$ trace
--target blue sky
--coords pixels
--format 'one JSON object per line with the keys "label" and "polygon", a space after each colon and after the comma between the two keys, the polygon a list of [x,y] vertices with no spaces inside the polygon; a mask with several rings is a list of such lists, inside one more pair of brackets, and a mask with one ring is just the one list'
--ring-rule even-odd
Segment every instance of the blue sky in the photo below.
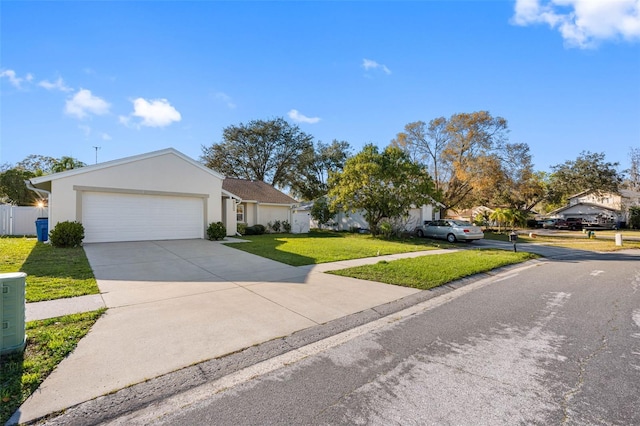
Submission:
{"label": "blue sky", "polygon": [[509,141],[529,144],[537,170],[549,170],[549,166],[576,158],[580,151],[605,152],[607,160],[620,162],[626,169],[630,147],[640,147],[640,0],[506,0],[502,1],[322,2],[169,1],[115,2],[42,2],[4,1],[0,3],[0,163],[16,163],[31,153],[56,157],[69,155],[93,165],[97,146],[99,162],[171,147],[197,159],[201,154],[201,146],[220,141],[223,127],[257,119],[284,117],[320,141],[346,140],[357,150],[370,141],[384,148],[408,122],[482,110],[509,120]]}

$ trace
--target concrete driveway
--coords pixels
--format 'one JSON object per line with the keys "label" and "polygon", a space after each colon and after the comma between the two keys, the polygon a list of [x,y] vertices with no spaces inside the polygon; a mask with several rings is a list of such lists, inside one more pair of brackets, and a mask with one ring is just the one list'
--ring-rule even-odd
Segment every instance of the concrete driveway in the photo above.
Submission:
{"label": "concrete driveway", "polygon": [[[63,361],[21,408],[20,421],[27,421],[196,363],[223,355],[395,300],[414,293],[418,290],[326,274],[322,270],[339,269],[340,265],[294,267],[246,253],[215,242],[200,240],[180,240],[120,243],[86,244],[85,249],[108,310],[68,358]],[[348,263],[373,263],[364,259]]]}

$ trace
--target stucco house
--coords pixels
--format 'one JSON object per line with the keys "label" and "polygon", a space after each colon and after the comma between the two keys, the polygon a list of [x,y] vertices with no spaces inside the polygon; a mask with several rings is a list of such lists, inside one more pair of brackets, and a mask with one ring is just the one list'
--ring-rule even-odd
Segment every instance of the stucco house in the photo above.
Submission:
{"label": "stucco house", "polygon": [[243,223],[249,226],[257,224],[267,225],[276,221],[287,221],[293,224],[292,209],[298,202],[294,199],[278,190],[272,186],[262,181],[258,181],[232,178],[225,178],[222,184],[222,189],[239,197],[241,200],[236,207],[236,219],[237,223]]}
{"label": "stucco house", "polygon": [[27,185],[48,198],[49,231],[60,221],[79,221],[85,226],[85,243],[126,241],[202,238],[209,223],[221,221],[226,225],[228,236],[236,233],[236,207],[241,201],[240,197],[223,188],[224,176],[172,148],[166,149],[30,179]]}
{"label": "stucco house", "polygon": [[[438,202],[432,199],[430,204],[426,204],[418,207],[411,208],[407,217],[403,219],[401,225],[407,231],[413,231],[419,225],[426,221],[437,220],[441,218],[441,212],[445,206]],[[341,210],[335,215],[334,220],[324,227],[338,231],[351,231],[361,229],[369,229],[369,225],[364,216],[364,212],[360,211],[352,212],[348,212]],[[318,227],[317,221],[311,219],[311,227]]]}
{"label": "stucco house", "polygon": [[598,193],[594,191],[584,191],[570,197],[567,205],[550,213],[550,217],[567,218],[581,218],[586,222],[593,224],[607,225],[608,224],[619,226],[627,223],[629,216],[629,207],[634,206],[640,206],[640,192],[628,190],[620,190],[619,194],[607,193]]}

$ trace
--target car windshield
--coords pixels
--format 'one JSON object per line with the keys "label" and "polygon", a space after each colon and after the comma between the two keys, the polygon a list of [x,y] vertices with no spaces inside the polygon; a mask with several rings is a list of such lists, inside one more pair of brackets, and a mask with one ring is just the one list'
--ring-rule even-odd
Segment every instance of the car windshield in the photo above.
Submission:
{"label": "car windshield", "polygon": [[472,224],[466,221],[452,220],[454,221],[450,221],[453,225],[462,226],[472,226]]}

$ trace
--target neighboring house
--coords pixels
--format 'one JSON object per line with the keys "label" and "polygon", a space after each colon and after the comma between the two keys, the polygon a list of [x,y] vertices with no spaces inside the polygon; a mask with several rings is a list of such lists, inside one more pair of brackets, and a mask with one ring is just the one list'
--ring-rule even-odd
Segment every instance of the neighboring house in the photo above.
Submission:
{"label": "neighboring house", "polygon": [[267,225],[276,221],[286,221],[292,224],[292,232],[305,232],[298,229],[293,229],[293,214],[292,209],[298,202],[294,199],[278,190],[272,186],[262,181],[257,181],[232,178],[226,178],[221,185],[223,189],[239,197],[241,201],[236,208],[236,221],[251,226],[256,224]]}
{"label": "neighboring house", "polygon": [[48,197],[49,216],[49,231],[61,221],[79,221],[85,227],[85,243],[100,242],[204,238],[208,223],[222,221],[226,227],[228,236],[236,233],[236,206],[240,201],[240,197],[222,188],[224,176],[172,148],[166,149],[44,176],[33,178],[26,182],[31,188]]}
{"label": "neighboring house", "polygon": [[613,223],[617,225],[622,225],[628,223],[629,207],[634,206],[640,206],[640,192],[627,190],[620,190],[620,194],[606,193],[597,193],[593,191],[584,191],[569,198],[569,204],[554,211],[549,214],[550,217],[567,218],[571,217],[580,218],[589,223],[596,224],[604,224]]}
{"label": "neighboring house", "polygon": [[[408,231],[413,231],[415,227],[421,224],[425,221],[431,221],[440,219],[441,210],[446,206],[432,199],[432,203],[424,205],[420,207],[415,207],[411,208],[407,217],[403,219],[401,224],[404,229]],[[365,220],[363,211],[347,212],[341,210],[335,216],[332,222],[331,222],[324,227],[339,231],[351,231],[361,229],[369,230],[369,223]],[[311,227],[318,227],[317,221],[311,220]]]}
{"label": "neighboring house", "polygon": [[483,214],[486,213],[491,214],[494,210],[488,207],[484,206],[477,206],[470,209],[460,211],[452,210],[448,211],[446,217],[447,218],[472,222],[478,217],[483,217]]}

